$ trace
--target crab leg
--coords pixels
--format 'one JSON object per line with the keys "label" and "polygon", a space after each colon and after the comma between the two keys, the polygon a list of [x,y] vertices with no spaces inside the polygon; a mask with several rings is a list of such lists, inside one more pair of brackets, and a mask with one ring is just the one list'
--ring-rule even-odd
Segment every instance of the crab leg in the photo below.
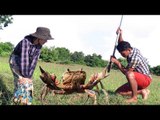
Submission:
{"label": "crab leg", "polygon": [[97,105],[97,97],[95,91],[87,89],[83,90],[89,95],[87,96],[93,98],[94,102],[94,103],[92,104]]}
{"label": "crab leg", "polygon": [[44,85],[42,89],[42,91],[40,97],[40,98],[42,102],[43,104],[43,102],[45,99],[45,98],[49,91],[49,87],[48,89],[47,85]]}

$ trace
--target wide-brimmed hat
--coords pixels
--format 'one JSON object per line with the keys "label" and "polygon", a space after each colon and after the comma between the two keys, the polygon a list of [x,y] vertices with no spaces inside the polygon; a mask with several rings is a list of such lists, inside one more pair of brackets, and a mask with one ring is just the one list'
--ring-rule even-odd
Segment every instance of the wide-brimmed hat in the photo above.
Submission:
{"label": "wide-brimmed hat", "polygon": [[44,27],[37,27],[36,32],[32,34],[31,35],[40,39],[47,40],[53,40],[54,38],[53,39],[50,33],[50,30],[48,28]]}

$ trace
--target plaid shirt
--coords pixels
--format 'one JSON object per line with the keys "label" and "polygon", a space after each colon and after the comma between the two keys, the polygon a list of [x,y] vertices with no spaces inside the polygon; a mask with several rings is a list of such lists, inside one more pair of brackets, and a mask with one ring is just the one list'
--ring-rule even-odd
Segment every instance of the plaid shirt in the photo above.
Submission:
{"label": "plaid shirt", "polygon": [[40,55],[40,53],[42,46],[40,45],[36,45],[32,44],[31,40],[25,38],[19,42],[15,48],[13,54],[18,55],[19,57],[17,61],[16,59],[16,61],[20,68],[20,72],[22,76],[27,78],[31,78],[35,69],[38,59]]}
{"label": "plaid shirt", "polygon": [[151,77],[151,75],[149,69],[148,63],[146,58],[143,57],[138,49],[134,48],[133,48],[131,52],[127,58],[128,64],[127,68],[134,68],[135,70],[136,71],[146,75],[150,77]]}

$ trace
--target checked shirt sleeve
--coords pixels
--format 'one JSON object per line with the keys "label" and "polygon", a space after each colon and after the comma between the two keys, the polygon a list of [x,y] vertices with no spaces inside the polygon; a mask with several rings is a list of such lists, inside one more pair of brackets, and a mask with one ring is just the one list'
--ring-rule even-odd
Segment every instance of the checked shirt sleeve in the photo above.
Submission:
{"label": "checked shirt sleeve", "polygon": [[21,44],[21,57],[20,61],[21,61],[20,65],[20,69],[22,76],[28,78],[29,76],[29,51],[28,53],[29,49],[30,46],[28,41],[24,39]]}
{"label": "checked shirt sleeve", "polygon": [[40,55],[40,49],[42,48],[37,48],[35,54],[34,52],[33,58],[30,64],[30,70],[29,75],[31,78],[33,74],[37,63],[38,59]]}

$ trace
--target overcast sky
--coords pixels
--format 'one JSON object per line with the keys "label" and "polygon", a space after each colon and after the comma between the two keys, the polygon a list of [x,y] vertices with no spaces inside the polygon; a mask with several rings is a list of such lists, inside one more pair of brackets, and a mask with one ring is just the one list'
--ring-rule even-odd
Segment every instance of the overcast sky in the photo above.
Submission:
{"label": "overcast sky", "polygon": [[[54,40],[49,40],[45,45],[49,47],[55,46],[56,47],[64,47],[68,49],[72,52],[77,51],[81,51],[86,55],[95,53],[102,56],[103,60],[109,60],[111,55],[112,55],[117,35],[116,34],[117,27],[120,25],[121,15],[13,15],[13,23],[6,27],[2,30],[0,30],[0,42],[10,42],[16,45],[19,41],[23,39],[24,36],[35,32],[37,27],[41,26],[50,28],[51,34],[54,38]],[[123,36],[124,40],[130,42],[132,46],[138,48],[144,56],[148,59],[149,63],[152,67],[155,66],[160,65],[160,55],[158,54],[160,51],[160,15],[123,15],[123,19],[122,21],[121,28],[123,31]],[[117,50],[116,55],[117,58],[121,57]]]}

